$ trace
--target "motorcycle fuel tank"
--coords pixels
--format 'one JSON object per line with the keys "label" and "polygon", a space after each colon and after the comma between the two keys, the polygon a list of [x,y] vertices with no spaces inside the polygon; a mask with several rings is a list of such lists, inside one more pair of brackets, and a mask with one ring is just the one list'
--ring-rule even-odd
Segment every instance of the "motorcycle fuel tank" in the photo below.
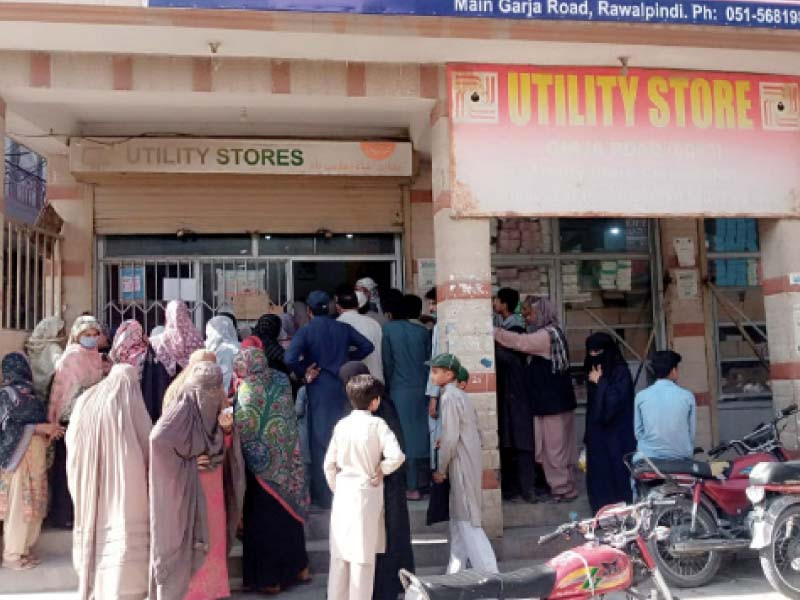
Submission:
{"label": "motorcycle fuel tank", "polygon": [[626,589],[632,584],[633,572],[631,561],[624,552],[608,546],[589,543],[562,553],[547,562],[556,572],[556,582],[552,592],[548,599],[579,599]]}
{"label": "motorcycle fuel tank", "polygon": [[705,481],[704,491],[725,514],[733,516],[740,516],[747,513],[751,507],[745,492],[749,484],[749,475],[755,465],[762,462],[774,462],[778,459],[766,452],[739,457],[732,461],[726,475],[726,479],[720,481],[714,480]]}

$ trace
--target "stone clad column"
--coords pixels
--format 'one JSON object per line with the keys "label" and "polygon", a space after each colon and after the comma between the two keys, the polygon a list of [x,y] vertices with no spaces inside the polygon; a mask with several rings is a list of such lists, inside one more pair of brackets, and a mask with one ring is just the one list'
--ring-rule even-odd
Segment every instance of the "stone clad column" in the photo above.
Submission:
{"label": "stone clad column", "polygon": [[[790,219],[772,220],[759,220],[762,254],[762,270],[769,350],[770,373],[774,407],[779,410],[793,403],[800,403],[800,285],[794,283],[792,275],[800,274],[800,220]],[[783,441],[789,448],[798,449],[798,426],[796,418],[784,432]]]}
{"label": "stone clad column", "polygon": [[[6,229],[5,216],[5,147],[6,125],[6,105],[2,97],[0,97],[0,140],[2,140],[3,159],[0,163],[0,255],[1,257],[6,244],[5,233]],[[7,283],[5,280],[5,274],[1,274],[0,279],[3,283],[0,287],[0,330],[5,322],[5,287]],[[0,268],[3,267],[2,260],[0,260]]]}
{"label": "stone clad column", "polygon": [[488,219],[454,219],[450,205],[450,145],[446,95],[444,91],[444,74],[442,68],[439,74],[440,89],[439,100],[432,113],[432,180],[434,211],[434,239],[438,304],[438,326],[440,349],[458,356],[471,375],[467,390],[478,411],[483,445],[483,525],[489,537],[500,537],[503,529],[501,496],[499,484],[499,461],[496,404],[496,387],[491,306],[490,224]]}

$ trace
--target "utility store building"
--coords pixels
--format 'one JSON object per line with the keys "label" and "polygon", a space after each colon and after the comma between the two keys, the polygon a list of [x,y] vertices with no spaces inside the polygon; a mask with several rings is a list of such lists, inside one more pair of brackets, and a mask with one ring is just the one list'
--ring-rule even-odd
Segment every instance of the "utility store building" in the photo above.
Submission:
{"label": "utility store building", "polygon": [[[2,350],[18,348],[38,317],[59,313],[67,322],[90,310],[111,326],[135,317],[149,329],[161,323],[168,299],[187,300],[200,327],[223,306],[233,306],[245,322],[269,307],[364,276],[418,294],[437,286],[441,347],[458,354],[473,375],[468,388],[479,409],[483,433],[486,524],[493,536],[502,534],[491,299],[498,286],[555,300],[569,337],[576,390],[582,398],[584,340],[592,331],[611,331],[624,349],[640,389],[651,381],[641,362],[652,349],[672,348],[682,354],[681,382],[698,400],[698,445],[737,435],[800,395],[800,96],[799,11],[790,3],[672,2],[666,14],[634,11],[629,2],[485,3],[391,1],[330,3],[325,12],[298,2],[201,0],[182,6],[115,0],[99,3],[0,3],[0,132],[47,157],[49,217],[32,229],[5,217],[3,224]],[[794,423],[786,441],[797,443]]]}

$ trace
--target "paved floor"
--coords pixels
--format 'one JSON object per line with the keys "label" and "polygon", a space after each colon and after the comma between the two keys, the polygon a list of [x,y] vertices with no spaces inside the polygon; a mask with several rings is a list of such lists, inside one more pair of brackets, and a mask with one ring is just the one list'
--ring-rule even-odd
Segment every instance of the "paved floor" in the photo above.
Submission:
{"label": "paved floor", "polygon": [[[779,600],[783,597],[773,591],[764,578],[758,562],[751,557],[735,558],[731,557],[713,583],[704,588],[689,590],[674,590],[681,600],[693,599],[712,600],[734,599],[743,600]],[[274,598],[283,600],[321,600],[325,599],[324,578],[320,579],[309,586],[295,588]],[[76,593],[51,593],[46,594],[0,595],[1,600],[75,600]],[[231,600],[251,600],[261,597],[251,594],[235,594]],[[616,596],[611,596],[612,600],[617,600]],[[624,597],[620,595],[620,600]]]}

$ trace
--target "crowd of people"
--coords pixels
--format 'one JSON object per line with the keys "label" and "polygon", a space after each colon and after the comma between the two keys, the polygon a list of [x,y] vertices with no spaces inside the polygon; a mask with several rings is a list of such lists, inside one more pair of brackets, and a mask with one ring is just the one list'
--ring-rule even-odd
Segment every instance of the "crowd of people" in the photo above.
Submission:
{"label": "crowd of people", "polygon": [[[166,305],[165,324],[146,335],[138,321],[122,321],[113,336],[90,314],[75,320],[62,351],[62,321],[47,318],[34,329],[23,353],[3,357],[0,396],[0,516],[4,522],[3,566],[17,570],[33,569],[41,562],[32,552],[45,516],[52,526],[73,529],[73,558],[83,599],[208,600],[230,596],[226,560],[237,537],[242,540],[244,587],[270,595],[311,580],[303,526],[312,507],[331,511],[329,600],[394,599],[400,594],[399,569],[414,570],[407,501],[421,500],[435,485],[449,482],[450,574],[469,567],[497,572],[496,558],[481,525],[482,448],[477,411],[464,390],[470,377],[455,355],[440,352],[435,321],[436,291],[427,293],[429,319],[423,322],[423,299],[391,289],[381,293],[369,277],[330,294],[315,290],[289,314],[265,314],[250,329],[239,328],[235,316],[223,309],[199,331],[186,304],[175,300]],[[498,410],[503,495],[507,500],[570,502],[577,497],[574,393],[567,340],[554,306],[547,298],[521,298],[506,287],[494,299]],[[631,498],[631,484],[622,457],[637,450],[655,458],[680,458],[694,448],[694,398],[676,384],[679,355],[657,352],[652,365],[659,381],[636,397],[630,371],[612,336],[596,332],[585,341],[588,398],[586,418],[587,484],[592,509]]]}

